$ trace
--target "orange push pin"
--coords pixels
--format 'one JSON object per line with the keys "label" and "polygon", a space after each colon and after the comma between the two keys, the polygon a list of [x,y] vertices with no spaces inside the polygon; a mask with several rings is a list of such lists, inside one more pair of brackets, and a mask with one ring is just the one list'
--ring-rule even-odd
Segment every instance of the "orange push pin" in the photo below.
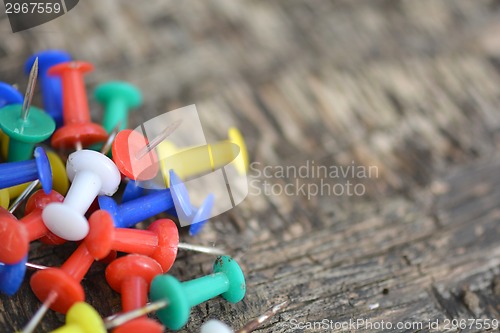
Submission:
{"label": "orange push pin", "polygon": [[102,126],[91,122],[86,92],[83,77],[84,74],[93,70],[93,65],[87,62],[75,61],[58,64],[52,67],[48,71],[48,75],[53,76],[60,76],[62,81],[63,107],[63,115],[64,125],[56,131],[52,137],[51,142],[52,146],[59,148],[72,148],[77,147],[77,151],[80,147],[86,147],[98,142],[105,141],[108,135]]}

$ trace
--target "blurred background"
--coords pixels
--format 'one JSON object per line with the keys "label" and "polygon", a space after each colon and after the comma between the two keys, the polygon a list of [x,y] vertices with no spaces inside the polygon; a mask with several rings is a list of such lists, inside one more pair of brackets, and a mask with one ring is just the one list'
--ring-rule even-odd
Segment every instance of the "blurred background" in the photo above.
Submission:
{"label": "blurred background", "polygon": [[[289,320],[312,321],[327,319],[342,321],[362,317],[388,321],[456,318],[499,317],[500,273],[500,251],[497,207],[500,191],[496,189],[500,124],[500,2],[491,0],[461,1],[287,1],[180,1],[84,0],[65,15],[39,27],[13,34],[5,14],[0,15],[0,79],[24,90],[26,83],[22,64],[35,51],[58,48],[69,51],[75,59],[92,62],[97,69],[86,76],[89,96],[97,84],[110,80],[126,80],[138,86],[144,94],[144,105],[131,115],[132,127],[157,115],[187,105],[196,104],[208,142],[225,139],[229,126],[239,127],[245,137],[251,161],[260,163],[248,173],[262,187],[262,178],[258,171],[267,166],[303,166],[308,160],[324,166],[376,166],[378,176],[354,180],[367,190],[361,195],[322,195],[250,194],[240,206],[212,220],[199,238],[180,237],[187,242],[225,246],[241,262],[248,279],[248,294],[245,302],[234,306],[217,299],[195,309],[185,332],[198,332],[200,324],[210,318],[219,318],[237,328],[285,296],[293,299],[290,307],[261,331],[294,332]],[[12,298],[2,297],[1,325],[19,328],[40,305],[25,283],[21,292]],[[95,267],[84,282],[89,300],[105,316],[120,310],[119,295],[110,291],[103,280],[103,267]],[[213,259],[204,255],[182,253],[171,272],[183,281],[208,273]],[[66,250],[41,248],[29,261],[57,266],[70,254]],[[320,179],[272,176],[271,184],[321,184]],[[46,316],[41,331],[61,325],[64,317],[52,313]],[[92,116],[100,121],[102,108],[91,97]],[[327,179],[330,185],[347,179]],[[41,105],[39,93],[35,95],[35,105]]]}

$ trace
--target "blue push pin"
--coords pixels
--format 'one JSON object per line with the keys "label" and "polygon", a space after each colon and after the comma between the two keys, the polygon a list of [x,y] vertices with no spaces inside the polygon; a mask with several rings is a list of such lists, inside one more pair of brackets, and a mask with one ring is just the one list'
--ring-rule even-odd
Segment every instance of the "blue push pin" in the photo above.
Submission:
{"label": "blue push pin", "polygon": [[1,108],[8,105],[15,104],[22,104],[23,102],[23,97],[19,91],[17,90],[12,86],[6,83],[2,82],[0,82],[0,108]]}
{"label": "blue push pin", "polygon": [[127,184],[122,195],[122,203],[136,199],[146,194],[151,190],[163,190],[160,186],[151,181],[147,181],[141,182],[134,180],[130,179]]}
{"label": "blue push pin", "polygon": [[10,296],[16,293],[23,281],[25,275],[27,260],[27,255],[20,262],[13,264],[9,265],[0,263],[0,292],[4,293]]}
{"label": "blue push pin", "polygon": [[[138,223],[163,212],[173,213],[175,206],[174,201],[182,204],[182,216],[193,223],[205,222],[201,219],[209,217],[213,204],[213,196],[211,195],[204,201],[201,207],[197,210],[191,207],[187,191],[184,185],[172,170],[169,174],[174,185],[169,189],[161,190],[118,205],[112,198],[105,196],[99,196],[98,199],[100,208],[109,212],[113,218],[115,227],[120,228],[126,228],[131,227]],[[183,207],[190,208],[188,210]]]}
{"label": "blue push pin", "polygon": [[[11,85],[0,81],[0,108],[3,108],[5,106],[15,104],[23,104],[23,97],[20,92]],[[2,149],[5,149],[4,157],[6,157],[8,148],[8,141],[5,141],[3,144]],[[0,131],[0,139],[5,140],[9,138]]]}
{"label": "blue push pin", "polygon": [[189,221],[190,228],[188,233],[192,236],[196,235],[199,233],[210,217],[211,212],[214,204],[214,194],[209,194],[199,209],[192,205],[190,201],[187,189],[178,176],[170,169],[170,175],[171,189],[175,191],[178,195],[173,197],[174,202],[176,207],[181,207],[181,212],[177,211],[178,218],[182,221]]}
{"label": "blue push pin", "polygon": [[6,188],[36,180],[39,179],[43,189],[46,194],[50,193],[52,189],[52,173],[49,161],[44,149],[40,147],[36,147],[34,151],[34,159],[25,161],[4,163],[0,164],[0,188]]}
{"label": "blue push pin", "polygon": [[38,57],[39,63],[39,77],[41,85],[44,110],[54,119],[57,128],[59,128],[63,123],[62,92],[62,86],[60,77],[54,76],[48,76],[47,73],[49,68],[57,64],[70,61],[71,57],[67,52],[56,50],[45,50],[37,53],[31,56],[25,63],[25,70],[26,74],[29,74],[31,68],[36,58]]}

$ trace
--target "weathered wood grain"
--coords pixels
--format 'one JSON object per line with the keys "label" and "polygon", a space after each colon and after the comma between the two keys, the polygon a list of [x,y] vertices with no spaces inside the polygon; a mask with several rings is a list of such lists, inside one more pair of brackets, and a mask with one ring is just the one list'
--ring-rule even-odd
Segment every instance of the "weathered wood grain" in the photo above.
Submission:
{"label": "weathered wood grain", "polygon": [[[316,195],[308,198],[303,195],[257,195],[255,187],[242,205],[213,220],[202,235],[193,239],[182,233],[183,241],[224,246],[241,262],[248,279],[248,295],[242,303],[232,306],[218,298],[193,309],[191,320],[183,332],[198,332],[202,322],[216,317],[237,328],[283,298],[291,298],[292,304],[260,331],[265,332],[294,332],[290,322],[329,319],[340,322],[365,318],[374,321],[428,322],[447,319],[500,318],[499,184],[500,106],[500,25],[500,7],[497,1],[274,1],[149,1],[147,5],[133,0],[110,1],[84,0],[68,14],[37,29],[11,35],[5,15],[0,18],[0,80],[25,86],[25,78],[20,74],[23,61],[31,52],[50,47],[68,49],[76,58],[93,61],[98,69],[87,77],[89,92],[99,82],[115,79],[131,81],[144,90],[145,106],[131,116],[134,125],[165,111],[196,103],[209,142],[224,138],[226,129],[233,124],[241,129],[247,141],[252,161],[259,162],[248,174],[262,192],[265,179],[272,184],[322,184],[319,178],[257,177],[265,166],[302,166],[308,161],[323,166],[377,166],[377,177],[351,180],[364,185],[367,192],[361,196]],[[26,282],[14,297],[0,296],[0,331],[11,331],[25,324],[39,305]],[[120,297],[105,284],[102,264],[95,264],[83,282],[88,300],[104,317],[120,310]],[[185,280],[209,273],[213,257],[182,252],[170,273]],[[48,265],[60,265],[75,247],[72,243],[55,249],[35,243],[30,250],[30,261]],[[50,311],[38,329],[41,333],[62,325],[64,317]],[[101,108],[91,99],[93,117],[100,120]],[[323,179],[330,187],[350,179]],[[406,331],[429,331],[415,328]]]}

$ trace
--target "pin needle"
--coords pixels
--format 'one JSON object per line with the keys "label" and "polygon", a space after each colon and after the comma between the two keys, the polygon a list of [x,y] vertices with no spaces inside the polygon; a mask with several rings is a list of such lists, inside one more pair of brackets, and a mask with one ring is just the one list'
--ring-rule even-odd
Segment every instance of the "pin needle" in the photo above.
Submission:
{"label": "pin needle", "polygon": [[180,242],[178,244],[178,248],[186,250],[199,252],[208,254],[221,255],[225,255],[226,253],[223,249],[212,247],[196,245]]}
{"label": "pin needle", "polygon": [[165,307],[169,304],[167,300],[162,300],[147,304],[143,307],[126,313],[113,315],[104,319],[104,324],[106,329],[110,329],[121,325],[131,320],[138,318],[151,312],[153,312]]}
{"label": "pin needle", "polygon": [[26,188],[16,199],[9,208],[9,213],[14,213],[20,205],[29,195],[36,187],[40,182],[39,179],[37,179],[29,184]]}
{"label": "pin needle", "polygon": [[41,270],[48,269],[49,267],[41,265],[31,263],[27,262],[25,265],[29,268]]}
{"label": "pin needle", "polygon": [[123,122],[119,121],[113,129],[109,135],[108,138],[105,143],[101,149],[101,153],[105,155],[107,155],[108,154],[117,135],[120,130],[121,124]]}
{"label": "pin needle", "polygon": [[23,328],[22,333],[32,333],[40,321],[48,310],[51,304],[55,301],[57,297],[57,293],[53,292],[51,292],[42,304],[42,305],[37,311],[25,327]]}
{"label": "pin needle", "polygon": [[34,62],[29,75],[27,87],[22,108],[21,118],[25,121],[27,119],[29,112],[35,88],[38,75],[38,57],[37,57]]}
{"label": "pin needle", "polygon": [[181,125],[182,121],[182,119],[178,119],[180,120],[175,121],[157,136],[148,143],[140,150],[137,153],[135,157],[138,159],[144,158],[143,157],[157,146],[164,140],[169,136]]}
{"label": "pin needle", "polygon": [[253,331],[259,327],[275,315],[281,310],[285,308],[289,303],[289,300],[287,300],[274,306],[267,311],[263,314],[248,323],[242,328],[239,330],[235,332],[237,333],[248,333]]}

